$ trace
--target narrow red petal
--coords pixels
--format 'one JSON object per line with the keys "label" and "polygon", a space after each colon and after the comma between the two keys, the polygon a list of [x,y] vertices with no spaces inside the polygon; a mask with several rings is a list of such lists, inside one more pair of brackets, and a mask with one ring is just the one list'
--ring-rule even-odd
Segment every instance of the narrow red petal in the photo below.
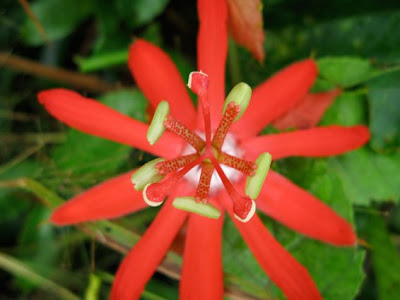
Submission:
{"label": "narrow red petal", "polygon": [[[223,104],[225,96],[225,66],[227,51],[227,8],[226,1],[222,0],[216,0],[212,1],[206,0],[198,0],[198,10],[200,25],[197,42],[198,56],[198,69],[209,75],[210,82],[208,96],[210,103],[210,108],[212,128],[215,129],[221,117]],[[199,109],[198,118],[202,122],[202,118],[201,109]]]}
{"label": "narrow red petal", "polygon": [[223,219],[221,216],[217,221],[193,214],[190,216],[186,239],[182,275],[180,286],[180,299],[223,299],[224,290],[221,254],[222,228],[223,226]]}
{"label": "narrow red petal", "polygon": [[161,156],[167,158],[172,158],[180,153],[182,142],[176,137],[169,133],[164,134],[162,138],[152,147],[148,142],[146,138],[148,125],[133,119],[94,100],[82,96],[75,92],[64,89],[51,89],[39,93],[38,96],[39,101],[52,116],[74,128],[89,134],[97,136],[120,143],[132,146],[151,153],[157,156]]}
{"label": "narrow red petal", "polygon": [[356,242],[356,235],[350,223],[333,211],[330,207],[277,173],[270,171],[257,202],[257,207],[266,214],[296,231],[313,238],[328,243],[340,246],[353,246]]}
{"label": "narrow red petal", "polygon": [[146,284],[162,260],[165,254],[172,243],[177,233],[185,220],[187,213],[183,211],[175,209],[172,205],[172,198],[170,198],[163,206],[156,218],[142,237],[122,262],[116,274],[113,284],[110,299],[116,300],[123,299],[139,299],[144,289]]}
{"label": "narrow red petal", "polygon": [[307,300],[322,299],[322,298],[313,280],[305,267],[295,260],[293,256],[277,242],[265,227],[256,214],[248,223],[241,223],[233,218],[236,226],[240,232],[259,263],[269,277],[283,292],[289,300]]}
{"label": "narrow red petal", "polygon": [[87,221],[92,221],[102,219],[107,219],[114,218],[140,210],[147,206],[142,197],[141,192],[137,192],[133,187],[130,179],[133,172],[129,172],[102,183],[78,195],[57,208],[53,213],[51,217],[51,222],[58,225],[69,225]]}
{"label": "narrow red petal", "polygon": [[157,106],[160,101],[164,100],[168,101],[172,115],[183,122],[185,125],[190,126],[194,124],[196,114],[194,106],[189,96],[185,85],[175,65],[166,53],[156,46],[141,39],[137,39],[131,46],[129,52],[129,59],[128,64],[130,69],[137,84],[154,108]]}
{"label": "narrow red petal", "polygon": [[232,219],[255,257],[264,271],[275,284],[279,287],[289,300],[307,300],[322,299],[322,298],[313,280],[305,267],[295,260],[293,256],[276,241],[256,214],[246,223],[239,222],[233,215],[231,203],[226,195],[221,195],[220,199],[222,200]]}
{"label": "narrow red petal", "polygon": [[317,66],[313,60],[308,59],[293,64],[285,68],[257,87],[254,91],[249,106],[241,119],[235,124],[234,129],[238,134],[243,137],[254,136],[273,120],[284,114],[294,107],[297,103],[303,99],[316,78],[317,74]]}
{"label": "narrow red petal", "polygon": [[342,154],[346,152],[354,150],[365,144],[369,139],[370,135],[367,127],[358,124],[358,126],[348,127],[336,126],[320,127],[283,133],[267,135],[259,137],[255,137],[245,141],[242,146],[244,151],[246,151],[246,157],[251,160],[257,157],[259,153],[265,151],[271,153],[273,160],[285,157],[292,156],[322,157]]}
{"label": "narrow red petal", "polygon": [[272,122],[275,127],[281,130],[291,128],[295,128],[304,129],[316,126],[322,117],[324,113],[330,106],[333,102],[336,97],[341,93],[341,89],[336,89],[327,92],[307,94],[302,101],[297,104],[294,108],[284,115]]}

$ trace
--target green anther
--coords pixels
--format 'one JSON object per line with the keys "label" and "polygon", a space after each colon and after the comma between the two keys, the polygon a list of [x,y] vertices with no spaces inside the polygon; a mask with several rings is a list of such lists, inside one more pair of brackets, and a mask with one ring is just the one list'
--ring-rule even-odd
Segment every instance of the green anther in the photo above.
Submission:
{"label": "green anther", "polygon": [[257,166],[256,170],[255,171],[255,175],[251,176],[247,178],[245,190],[245,194],[252,199],[256,199],[258,196],[260,192],[266,177],[270,168],[272,158],[270,154],[266,152],[264,152],[259,156],[255,162]]}
{"label": "green anther", "polygon": [[159,174],[155,166],[158,162],[164,161],[164,159],[162,158],[157,158],[145,164],[134,172],[131,178],[131,181],[137,191],[143,190],[146,185],[151,183],[155,183],[159,181],[164,178],[164,176]]}
{"label": "green anther", "polygon": [[147,132],[147,138],[148,142],[152,145],[154,145],[164,132],[165,131],[164,122],[170,111],[169,105],[167,101],[161,101],[158,105],[155,112],[152,120],[150,124],[149,128]]}
{"label": "green anther", "polygon": [[251,98],[252,92],[252,90],[249,85],[243,82],[241,82],[233,87],[233,88],[228,95],[225,101],[224,105],[223,112],[225,112],[227,106],[230,102],[234,102],[236,104],[240,106],[240,110],[239,114],[235,120],[235,121],[239,120],[247,108],[249,104]]}
{"label": "green anther", "polygon": [[194,197],[177,197],[179,198],[175,198],[173,202],[173,206],[178,209],[190,212],[206,217],[213,219],[217,219],[219,218],[221,213],[220,212],[217,208],[212,205],[208,203],[204,204],[205,203],[197,203],[194,199]]}

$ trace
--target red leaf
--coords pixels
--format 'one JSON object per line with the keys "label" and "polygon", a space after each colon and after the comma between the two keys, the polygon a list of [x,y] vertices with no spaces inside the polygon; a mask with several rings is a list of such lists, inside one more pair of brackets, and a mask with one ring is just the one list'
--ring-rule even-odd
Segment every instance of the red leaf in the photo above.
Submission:
{"label": "red leaf", "polygon": [[262,13],[262,4],[260,0],[228,0],[228,24],[230,32],[233,38],[238,44],[243,46],[248,49],[257,60],[261,62],[263,61],[265,56],[263,44],[264,40],[263,22]]}
{"label": "red leaf", "polygon": [[279,129],[282,130],[294,127],[295,128],[303,129],[310,128],[316,126],[319,121],[322,117],[324,113],[329,107],[333,102],[336,97],[341,93],[341,89],[334,89],[334,90],[327,92],[312,94],[307,94],[302,101],[301,101],[291,110],[286,114],[282,116],[275,120],[272,124]]}

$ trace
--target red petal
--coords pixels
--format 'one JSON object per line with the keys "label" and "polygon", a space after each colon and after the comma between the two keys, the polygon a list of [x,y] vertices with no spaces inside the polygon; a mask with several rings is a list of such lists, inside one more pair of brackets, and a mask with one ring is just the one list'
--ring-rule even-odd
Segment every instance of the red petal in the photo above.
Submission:
{"label": "red petal", "polygon": [[123,215],[137,211],[147,206],[142,197],[141,192],[137,192],[133,187],[130,179],[133,172],[130,172],[111,179],[92,188],[73,198],[56,209],[51,216],[51,222],[58,225],[68,225],[88,221],[92,221],[102,219],[107,219],[119,217]]}
{"label": "red petal", "polygon": [[286,114],[275,120],[272,124],[278,129],[283,130],[289,128],[297,128],[304,129],[316,126],[322,117],[324,113],[329,107],[333,102],[336,97],[341,93],[341,89],[334,89],[334,90],[327,92],[311,94],[307,94],[305,98],[300,102],[291,110]]}
{"label": "red petal", "polygon": [[114,280],[110,298],[115,300],[124,299],[139,299],[144,289],[146,284],[162,260],[180,228],[185,220],[187,213],[172,207],[172,196],[163,206],[156,218],[139,241],[121,263]]}
{"label": "red petal", "polygon": [[182,273],[180,288],[180,299],[223,299],[224,290],[221,254],[222,228],[223,224],[223,218],[221,217],[217,220],[213,220],[193,214],[190,216],[186,240]]}
{"label": "red petal", "polygon": [[340,246],[353,246],[356,242],[356,235],[351,226],[346,220],[333,211],[330,207],[277,173],[270,171],[257,202],[257,206],[260,210],[289,227],[303,234],[318,240]]}
{"label": "red petal", "polygon": [[143,92],[153,107],[154,109],[160,101],[165,100],[169,103],[172,115],[188,126],[194,123],[196,114],[194,106],[189,96],[185,85],[180,74],[171,59],[161,49],[150,43],[138,38],[130,47],[128,65],[138,86]]}
{"label": "red petal", "polygon": [[272,121],[290,110],[300,101],[304,98],[309,89],[312,85],[317,75],[317,66],[313,60],[308,59],[293,64],[282,70],[260,85],[254,90],[253,95],[248,108],[242,117],[234,126],[234,130],[242,137],[254,136]]}
{"label": "red petal", "polygon": [[[227,10],[226,1],[222,0],[216,0],[212,1],[206,0],[198,0],[198,10],[200,25],[198,36],[198,69],[209,75],[210,82],[208,96],[210,105],[212,129],[216,127],[221,117],[223,104],[225,97],[225,66],[227,51]],[[202,114],[199,109],[198,118],[202,122]]]}
{"label": "red petal", "polygon": [[228,210],[232,219],[259,263],[263,269],[273,282],[279,287],[289,300],[293,299],[298,300],[307,300],[322,299],[313,280],[306,269],[285,249],[281,246],[269,232],[256,214],[247,223],[243,223],[235,219],[232,214],[232,205],[226,195],[220,198]]}
{"label": "red petal", "polygon": [[151,153],[157,156],[161,156],[167,158],[172,158],[180,153],[182,142],[176,137],[169,133],[164,134],[162,138],[152,147],[148,142],[146,137],[148,125],[133,119],[96,101],[82,96],[75,92],[64,89],[51,89],[39,93],[38,96],[39,101],[51,115],[72,127],[86,133],[104,138],[120,143],[132,146]]}
{"label": "red petal", "polygon": [[263,27],[263,17],[262,4],[260,0],[231,0],[227,1],[228,7],[228,21],[229,31],[235,41],[240,45],[245,47],[252,53],[253,57],[260,62],[264,62],[265,53],[263,44],[265,37]]}
{"label": "red petal", "polygon": [[321,157],[341,154],[358,148],[365,144],[369,138],[369,132],[367,127],[360,125],[359,126],[347,127],[338,126],[318,127],[290,132],[262,136],[252,138],[243,142],[243,150],[246,151],[246,157],[251,160],[257,157],[263,151],[269,152],[274,160],[285,157],[292,156]]}

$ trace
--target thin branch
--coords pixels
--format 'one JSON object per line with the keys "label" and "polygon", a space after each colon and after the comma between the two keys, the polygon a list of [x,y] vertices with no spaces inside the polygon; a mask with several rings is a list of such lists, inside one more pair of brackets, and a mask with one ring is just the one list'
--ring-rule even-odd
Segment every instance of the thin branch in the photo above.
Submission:
{"label": "thin branch", "polygon": [[115,89],[119,86],[111,84],[91,75],[85,75],[75,72],[59,68],[44,65],[31,60],[27,59],[11,54],[3,52],[0,52],[0,65],[14,70],[33,75],[40,77],[47,78],[51,80],[73,86],[82,89],[94,92],[105,92]]}
{"label": "thin branch", "polygon": [[18,0],[18,1],[25,11],[29,17],[33,22],[39,33],[42,37],[46,44],[50,46],[51,42],[44,28],[32,10],[29,4],[26,0]]}
{"label": "thin branch", "polygon": [[30,143],[34,142],[39,143],[61,143],[65,141],[66,139],[66,135],[65,133],[55,132],[49,132],[37,133],[33,132],[31,133],[27,132],[29,133],[19,134],[0,134],[0,140],[4,143]]}
{"label": "thin branch", "polygon": [[28,122],[35,121],[38,117],[32,114],[21,112],[15,112],[13,111],[0,109],[0,118],[5,118],[21,122]]}
{"label": "thin branch", "polygon": [[18,155],[10,161],[2,165],[0,165],[0,174],[1,174],[8,170],[17,165],[35,153],[42,148],[44,144],[42,143],[38,143],[38,144],[28,148],[23,152]]}

